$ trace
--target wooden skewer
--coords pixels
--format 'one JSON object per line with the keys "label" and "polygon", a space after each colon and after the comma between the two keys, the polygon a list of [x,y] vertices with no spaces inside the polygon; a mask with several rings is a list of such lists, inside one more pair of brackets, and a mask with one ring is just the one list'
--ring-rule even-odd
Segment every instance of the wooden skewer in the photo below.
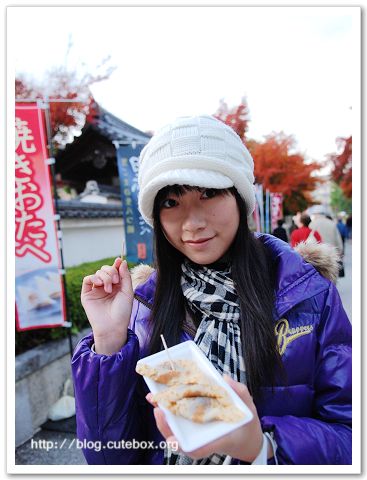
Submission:
{"label": "wooden skewer", "polygon": [[175,370],[173,362],[169,354],[167,345],[163,335],[162,333],[160,336],[165,349],[169,360],[170,364],[172,370]]}
{"label": "wooden skewer", "polygon": [[[124,258],[125,246],[125,242],[123,238],[122,240],[122,244],[121,259],[123,262]],[[93,282],[92,287],[92,289],[95,288],[95,284]]]}
{"label": "wooden skewer", "polygon": [[122,262],[124,259],[125,245],[125,241],[126,240],[122,239],[122,247],[121,258]]}

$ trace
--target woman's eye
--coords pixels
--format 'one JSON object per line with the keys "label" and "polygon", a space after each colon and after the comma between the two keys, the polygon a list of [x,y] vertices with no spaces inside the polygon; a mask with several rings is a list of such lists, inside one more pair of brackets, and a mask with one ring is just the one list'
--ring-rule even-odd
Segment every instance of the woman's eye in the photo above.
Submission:
{"label": "woman's eye", "polygon": [[205,198],[211,198],[215,197],[217,193],[216,189],[207,189],[203,192],[202,196]]}
{"label": "woman's eye", "polygon": [[162,208],[170,208],[176,206],[177,204],[176,200],[170,198],[165,200],[164,200],[161,205]]}

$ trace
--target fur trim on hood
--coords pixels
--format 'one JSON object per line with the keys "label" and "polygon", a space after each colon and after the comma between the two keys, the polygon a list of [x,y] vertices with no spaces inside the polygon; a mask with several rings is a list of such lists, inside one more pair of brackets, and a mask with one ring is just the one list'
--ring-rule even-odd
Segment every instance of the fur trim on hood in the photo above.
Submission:
{"label": "fur trim on hood", "polygon": [[132,268],[130,272],[132,280],[133,291],[134,290],[135,291],[137,286],[144,283],[149,277],[154,270],[152,267],[146,264],[139,264]]}
{"label": "fur trim on hood", "polygon": [[338,278],[339,270],[339,264],[341,257],[336,247],[325,243],[314,243],[300,242],[294,249],[302,256],[304,260],[311,264],[320,274],[335,284]]}
{"label": "fur trim on hood", "polygon": [[[311,243],[301,242],[293,249],[300,254],[306,262],[312,264],[317,271],[323,276],[335,284],[338,277],[340,256],[337,249],[331,245],[323,243]],[[145,264],[139,264],[132,269],[131,272],[132,281],[134,292],[136,287],[146,281],[154,270],[153,268]]]}

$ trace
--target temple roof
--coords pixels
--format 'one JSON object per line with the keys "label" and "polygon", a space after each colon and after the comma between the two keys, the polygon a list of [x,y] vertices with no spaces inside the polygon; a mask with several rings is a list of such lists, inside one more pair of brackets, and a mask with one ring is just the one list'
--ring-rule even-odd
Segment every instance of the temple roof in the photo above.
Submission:
{"label": "temple roof", "polygon": [[82,129],[80,135],[74,137],[74,140],[58,151],[56,157],[56,173],[61,173],[63,180],[69,180],[81,183],[83,188],[87,180],[94,179],[101,183],[108,184],[112,177],[118,177],[116,154],[116,149],[119,144],[130,143],[145,144],[150,140],[150,135],[145,133],[116,117],[103,108],[98,105],[94,107],[95,112],[94,116],[90,117]]}
{"label": "temple roof", "polygon": [[98,107],[98,115],[96,115],[90,123],[91,127],[113,142],[114,141],[131,143],[132,142],[147,143],[151,136],[143,132],[118,118],[110,113],[102,107]]}
{"label": "temple roof", "polygon": [[85,218],[119,218],[123,219],[122,204],[108,204],[86,203],[76,200],[67,201],[63,200],[58,200],[58,213],[62,219]]}

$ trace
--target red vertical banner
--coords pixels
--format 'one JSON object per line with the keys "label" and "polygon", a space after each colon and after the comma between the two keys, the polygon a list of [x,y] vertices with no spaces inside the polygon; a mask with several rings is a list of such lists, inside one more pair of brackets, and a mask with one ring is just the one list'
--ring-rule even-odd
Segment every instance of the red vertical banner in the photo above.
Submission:
{"label": "red vertical banner", "polygon": [[16,283],[15,287],[16,309],[16,326],[18,331],[59,326],[63,325],[66,320],[65,298],[62,279],[59,271],[61,267],[61,261],[56,228],[49,167],[47,163],[47,153],[44,120],[44,112],[34,104],[17,104],[15,114],[15,253]]}
{"label": "red vertical banner", "polygon": [[277,220],[283,218],[283,195],[280,193],[270,193],[270,198],[271,220],[271,231],[273,231],[277,226]]}

